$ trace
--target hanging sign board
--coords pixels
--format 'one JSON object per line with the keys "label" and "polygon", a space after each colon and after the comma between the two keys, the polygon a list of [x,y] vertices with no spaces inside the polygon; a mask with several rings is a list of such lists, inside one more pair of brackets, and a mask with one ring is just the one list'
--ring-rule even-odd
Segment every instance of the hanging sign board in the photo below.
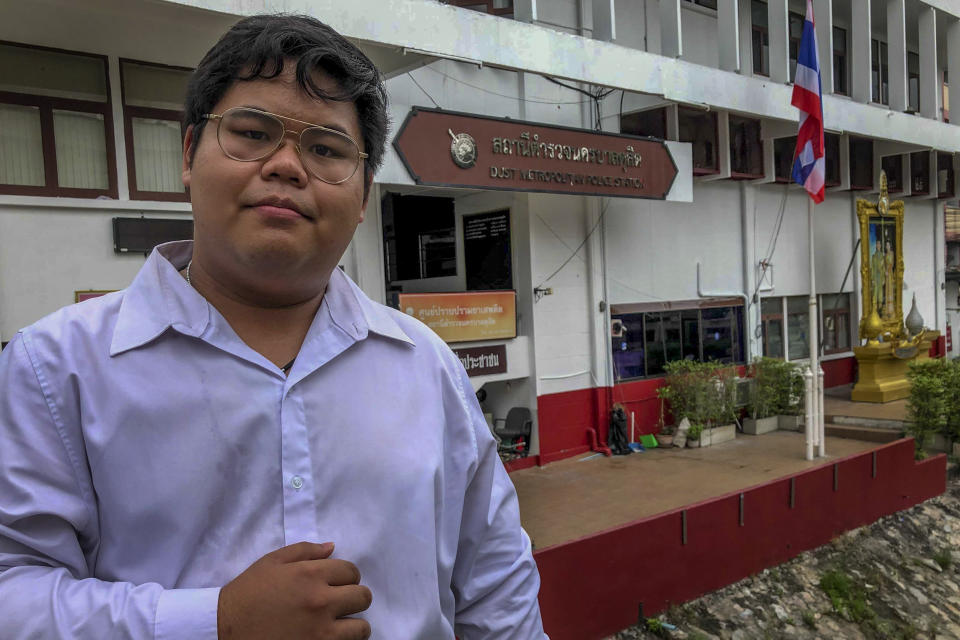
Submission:
{"label": "hanging sign board", "polygon": [[408,115],[394,141],[394,146],[411,177],[421,185],[656,199],[665,199],[678,173],[677,166],[663,141],[644,138],[415,107]]}
{"label": "hanging sign board", "polygon": [[478,291],[457,293],[401,293],[398,297],[399,309],[423,322],[448,343],[470,341],[511,338],[516,337],[516,291]]}
{"label": "hanging sign board", "polygon": [[454,349],[453,351],[461,361],[469,377],[484,375],[503,373],[507,372],[506,346],[502,344],[478,347]]}

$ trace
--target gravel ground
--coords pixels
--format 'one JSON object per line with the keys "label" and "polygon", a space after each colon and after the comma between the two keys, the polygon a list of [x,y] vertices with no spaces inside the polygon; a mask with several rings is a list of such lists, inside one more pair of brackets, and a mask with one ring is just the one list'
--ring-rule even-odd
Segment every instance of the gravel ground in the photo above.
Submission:
{"label": "gravel ground", "polygon": [[937,640],[960,639],[960,480],[956,464],[948,468],[947,491],[941,496],[841,536],[829,544],[753,576],[648,620],[645,627],[635,626],[611,636],[608,640],[651,638],[756,640],[760,639],[896,639],[929,638]]}

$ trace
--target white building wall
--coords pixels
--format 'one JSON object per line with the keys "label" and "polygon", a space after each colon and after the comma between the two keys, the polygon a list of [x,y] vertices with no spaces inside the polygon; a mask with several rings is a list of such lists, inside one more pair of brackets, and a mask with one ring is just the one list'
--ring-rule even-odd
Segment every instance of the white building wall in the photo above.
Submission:
{"label": "white building wall", "polygon": [[910,309],[913,295],[916,295],[917,307],[924,320],[925,327],[938,329],[937,306],[937,297],[944,295],[937,284],[938,267],[936,263],[934,241],[935,237],[936,207],[935,201],[907,199],[905,203],[903,230],[904,281],[903,292],[903,314],[905,319]]}
{"label": "white building wall", "polygon": [[[582,198],[561,195],[531,194],[529,198],[532,274],[533,285],[552,288],[552,294],[543,296],[533,307],[536,342],[536,364],[538,395],[597,386],[592,369],[591,304],[588,280],[590,276],[587,251],[583,248],[577,251],[589,231],[587,215]],[[554,275],[550,277],[572,255],[572,259]]]}
{"label": "white building wall", "polygon": [[[130,211],[74,210],[58,207],[13,207],[0,204],[0,338],[6,342],[20,329],[64,306],[74,303],[74,292],[80,290],[109,290],[125,288],[129,284],[146,259],[142,254],[115,254],[113,248],[112,217],[138,217],[139,213]],[[190,217],[183,214],[175,214],[167,217]]]}

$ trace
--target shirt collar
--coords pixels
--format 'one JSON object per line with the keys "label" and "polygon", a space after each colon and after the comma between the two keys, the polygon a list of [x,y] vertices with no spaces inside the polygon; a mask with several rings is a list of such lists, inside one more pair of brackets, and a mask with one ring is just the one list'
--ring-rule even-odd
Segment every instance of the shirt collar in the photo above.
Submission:
{"label": "shirt collar", "polygon": [[[169,328],[189,336],[200,337],[211,324],[211,307],[185,280],[179,273],[188,263],[192,255],[192,240],[164,243],[155,248],[125,293],[113,334],[110,351],[111,356],[143,345],[155,339]],[[343,331],[359,340],[366,338],[369,332],[414,345],[414,341],[405,333],[391,316],[388,309],[373,302],[339,269],[334,269],[324,296],[332,321]]]}
{"label": "shirt collar", "polygon": [[359,339],[365,338],[369,331],[382,336],[415,345],[414,341],[398,324],[387,307],[371,301],[349,277],[337,267],[331,275],[325,295],[332,321],[343,330]]}

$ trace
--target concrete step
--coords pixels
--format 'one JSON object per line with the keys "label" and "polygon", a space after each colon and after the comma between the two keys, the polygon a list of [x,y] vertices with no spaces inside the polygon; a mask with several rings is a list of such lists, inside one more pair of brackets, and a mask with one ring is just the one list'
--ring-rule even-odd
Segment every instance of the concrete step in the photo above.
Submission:
{"label": "concrete step", "polygon": [[871,442],[884,443],[892,442],[900,438],[900,431],[888,428],[882,428],[858,425],[824,423],[825,436],[852,439]]}
{"label": "concrete step", "polygon": [[866,427],[898,431],[903,430],[905,425],[904,421],[892,419],[869,418],[860,416],[850,416],[826,414],[824,417],[824,423],[831,423],[837,425]]}

